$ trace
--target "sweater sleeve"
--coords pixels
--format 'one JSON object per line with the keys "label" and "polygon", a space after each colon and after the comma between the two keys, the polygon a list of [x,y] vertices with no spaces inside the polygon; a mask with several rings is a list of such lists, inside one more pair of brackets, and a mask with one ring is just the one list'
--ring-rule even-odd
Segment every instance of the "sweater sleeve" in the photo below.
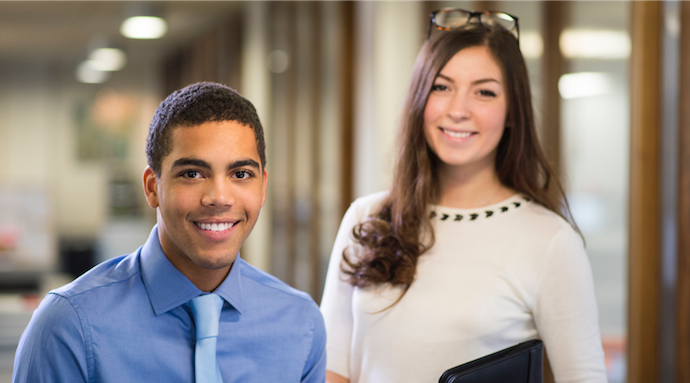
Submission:
{"label": "sweater sleeve", "polygon": [[571,227],[567,226],[560,230],[552,241],[538,292],[534,316],[536,326],[545,346],[554,374],[557,383],[594,382],[606,382],[607,378],[599,327],[598,315],[591,269],[581,238]]}
{"label": "sweater sleeve", "polygon": [[327,370],[334,372],[349,379],[350,354],[353,326],[352,300],[354,288],[345,278],[340,269],[343,251],[353,243],[351,237],[352,229],[358,222],[356,203],[348,209],[343,219],[334,244],[328,268],[321,305],[321,310],[324,317],[327,336]]}

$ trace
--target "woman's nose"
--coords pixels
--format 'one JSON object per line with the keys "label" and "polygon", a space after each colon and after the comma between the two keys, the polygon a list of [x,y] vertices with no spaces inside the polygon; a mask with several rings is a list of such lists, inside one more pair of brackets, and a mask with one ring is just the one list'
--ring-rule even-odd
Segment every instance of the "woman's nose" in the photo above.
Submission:
{"label": "woman's nose", "polygon": [[471,112],[469,107],[467,98],[461,94],[455,94],[450,101],[447,112],[448,116],[452,119],[453,122],[461,122],[471,117]]}

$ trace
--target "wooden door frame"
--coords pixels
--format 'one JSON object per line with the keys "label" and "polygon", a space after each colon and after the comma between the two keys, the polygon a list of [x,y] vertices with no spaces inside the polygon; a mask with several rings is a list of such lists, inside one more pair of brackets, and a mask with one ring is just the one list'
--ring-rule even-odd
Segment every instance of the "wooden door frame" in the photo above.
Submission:
{"label": "wooden door frame", "polygon": [[[679,119],[678,198],[678,254],[676,306],[676,383],[690,383],[690,234],[690,77],[690,46],[690,28],[681,28],[680,43],[680,62]],[[690,16],[690,3],[681,1],[680,20],[688,20]]]}
{"label": "wooden door frame", "polygon": [[660,185],[661,171],[660,165],[661,135],[661,37],[663,22],[662,16],[663,2],[637,1],[631,3],[631,17],[632,53],[630,61],[631,75],[631,105],[629,211],[628,256],[628,331],[627,354],[627,382],[632,383],[655,382],[659,378],[660,333],[661,255],[661,189]]}

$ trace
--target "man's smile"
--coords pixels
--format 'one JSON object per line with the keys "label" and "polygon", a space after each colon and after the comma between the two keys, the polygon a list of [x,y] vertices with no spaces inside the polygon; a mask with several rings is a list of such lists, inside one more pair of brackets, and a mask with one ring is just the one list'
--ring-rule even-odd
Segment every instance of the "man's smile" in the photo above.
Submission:
{"label": "man's smile", "polygon": [[237,222],[212,223],[207,223],[195,222],[193,223],[199,228],[206,231],[224,231],[229,229],[234,226]]}

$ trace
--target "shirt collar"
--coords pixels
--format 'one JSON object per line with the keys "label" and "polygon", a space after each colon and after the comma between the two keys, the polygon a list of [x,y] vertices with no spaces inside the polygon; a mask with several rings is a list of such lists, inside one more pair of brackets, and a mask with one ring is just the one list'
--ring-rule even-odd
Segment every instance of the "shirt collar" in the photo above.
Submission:
{"label": "shirt collar", "polygon": [[218,286],[214,292],[220,296],[237,310],[241,315],[244,308],[244,302],[243,291],[241,283],[241,271],[244,261],[240,258],[240,254],[238,253],[237,257],[232,266],[229,274],[223,282]]}
{"label": "shirt collar", "polygon": [[[199,289],[170,262],[164,253],[160,244],[156,224],[152,230],[148,239],[141,250],[140,265],[143,282],[155,314],[160,315],[205,293]],[[241,313],[244,306],[240,274],[242,261],[239,254],[228,276],[214,292],[220,296]]]}

